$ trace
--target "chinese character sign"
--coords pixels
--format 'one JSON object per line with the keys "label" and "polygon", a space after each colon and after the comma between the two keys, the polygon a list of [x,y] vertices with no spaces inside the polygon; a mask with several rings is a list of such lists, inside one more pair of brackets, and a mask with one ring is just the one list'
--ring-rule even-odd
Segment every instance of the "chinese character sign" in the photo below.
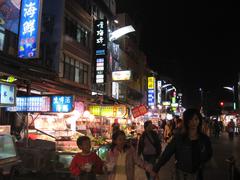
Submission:
{"label": "chinese character sign", "polygon": [[73,96],[68,96],[62,95],[64,96],[52,96],[52,112],[68,112],[72,111],[73,107]]}
{"label": "chinese character sign", "polygon": [[155,77],[148,77],[148,106],[154,106],[156,103],[156,96],[155,98],[156,94],[155,81]]}
{"label": "chinese character sign", "polygon": [[96,49],[105,49],[107,46],[107,41],[108,43],[107,36],[107,25],[106,20],[102,19],[103,20],[96,20],[95,23],[95,33],[96,41],[95,39]]}
{"label": "chinese character sign", "polygon": [[155,87],[155,77],[148,77],[148,89],[154,89]]}
{"label": "chinese character sign", "polygon": [[107,45],[108,40],[107,39],[107,23],[105,19],[101,19],[103,20],[96,20],[94,24],[95,42],[95,54],[96,66],[95,70],[96,74],[95,79],[96,77],[96,83],[104,83],[105,79],[105,69],[106,65]]}
{"label": "chinese character sign", "polygon": [[161,104],[162,100],[161,98],[162,94],[161,92],[162,90],[162,81],[157,81],[157,103],[160,104]]}
{"label": "chinese character sign", "polygon": [[140,105],[136,107],[135,107],[131,110],[132,112],[133,117],[136,118],[143,115],[147,113],[148,111],[147,107],[143,104],[141,105]]}
{"label": "chinese character sign", "polygon": [[41,22],[41,7],[42,1],[40,0],[22,0],[21,12],[20,25],[19,35],[18,56],[20,58],[26,59],[31,58],[37,58],[39,53],[39,41]]}
{"label": "chinese character sign", "polygon": [[22,97],[17,97],[16,100],[16,106],[12,107],[9,107],[8,106],[7,111],[14,112],[49,112],[51,111],[50,102],[50,97],[48,96],[26,96]]}

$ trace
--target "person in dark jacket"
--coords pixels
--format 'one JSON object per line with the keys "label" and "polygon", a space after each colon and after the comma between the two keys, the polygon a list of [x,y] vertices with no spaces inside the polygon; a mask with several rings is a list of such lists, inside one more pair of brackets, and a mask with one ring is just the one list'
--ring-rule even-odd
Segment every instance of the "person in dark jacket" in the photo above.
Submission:
{"label": "person in dark jacket", "polygon": [[[142,155],[145,161],[153,165],[156,163],[156,160],[159,155],[160,155],[161,151],[161,141],[157,133],[153,130],[153,126],[152,121],[149,120],[144,123],[144,131],[141,137],[140,138],[138,146],[138,155],[140,156]],[[146,174],[148,178],[148,180],[152,179],[150,175],[147,171]]]}
{"label": "person in dark jacket", "polygon": [[203,180],[203,172],[204,164],[211,159],[212,155],[212,148],[211,143],[209,137],[201,132],[202,121],[202,117],[198,109],[188,109],[183,113],[184,131],[176,135],[170,142],[166,147],[164,151],[161,155],[154,167],[153,170],[156,174],[165,163],[170,159],[174,153],[176,161],[175,166],[176,166],[174,176],[175,180]]}

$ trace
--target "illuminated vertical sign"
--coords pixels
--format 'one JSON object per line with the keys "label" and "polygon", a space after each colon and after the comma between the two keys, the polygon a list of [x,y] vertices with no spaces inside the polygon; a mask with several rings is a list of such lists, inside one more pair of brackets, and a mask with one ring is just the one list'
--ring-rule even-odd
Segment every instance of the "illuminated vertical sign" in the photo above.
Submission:
{"label": "illuminated vertical sign", "polygon": [[107,23],[105,19],[101,19],[103,20],[96,20],[94,25],[95,41],[95,54],[96,70],[95,68],[96,76],[96,83],[104,83],[105,81],[105,76],[106,68],[105,70],[106,64],[107,46],[108,39],[107,38]]}
{"label": "illuminated vertical sign", "polygon": [[20,9],[21,4],[21,0],[0,0],[0,27],[3,27],[1,28],[6,29],[16,34],[18,34],[19,21]]}
{"label": "illuminated vertical sign", "polygon": [[162,87],[161,89],[162,85],[162,81],[157,81],[157,103],[160,104],[161,104],[162,100],[161,95],[163,94],[161,93]]}
{"label": "illuminated vertical sign", "polygon": [[156,94],[155,90],[156,92],[155,83],[155,77],[148,77],[148,106],[154,106],[156,103],[156,99],[155,94]]}
{"label": "illuminated vertical sign", "polygon": [[155,78],[153,77],[148,77],[148,89],[154,89],[155,85]]}
{"label": "illuminated vertical sign", "polygon": [[39,54],[39,40],[40,36],[41,18],[41,11],[42,1],[40,0],[22,0],[21,8],[20,25],[19,34],[18,53],[18,57],[23,59],[38,58]]}
{"label": "illuminated vertical sign", "polygon": [[112,82],[112,97],[116,99],[119,99],[119,83],[117,82]]}

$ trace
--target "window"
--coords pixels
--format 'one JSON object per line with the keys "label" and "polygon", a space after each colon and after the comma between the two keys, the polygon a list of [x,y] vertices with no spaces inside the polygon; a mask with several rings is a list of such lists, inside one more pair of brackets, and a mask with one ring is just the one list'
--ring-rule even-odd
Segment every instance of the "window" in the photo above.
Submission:
{"label": "window", "polygon": [[66,55],[64,55],[64,78],[80,84],[88,85],[88,81],[89,67],[88,65],[81,62],[77,60]]}
{"label": "window", "polygon": [[3,51],[4,46],[5,34],[5,29],[0,26],[0,51]]}
{"label": "window", "polygon": [[84,75],[84,84],[88,84],[88,66],[86,65],[85,64],[83,69]]}
{"label": "window", "polygon": [[93,5],[92,8],[92,15],[93,15],[96,20],[97,18],[97,9],[96,5]]}
{"label": "window", "polygon": [[4,44],[5,34],[1,32],[0,33],[0,51],[3,51]]}
{"label": "window", "polygon": [[70,60],[68,56],[65,56],[64,59],[64,78],[69,79],[70,79]]}
{"label": "window", "polygon": [[73,81],[75,80],[75,70],[74,59],[71,58],[70,71],[70,80]]}
{"label": "window", "polygon": [[80,4],[80,5],[90,16],[91,10],[91,5],[89,0],[78,0],[77,3]]}
{"label": "window", "polygon": [[81,44],[85,47],[89,47],[89,32],[83,27],[72,19],[68,18],[70,17],[65,17],[65,34],[69,36],[73,39],[77,41],[77,42]]}
{"label": "window", "polygon": [[79,83],[79,61],[76,61],[75,68],[75,82]]}
{"label": "window", "polygon": [[78,24],[77,33],[77,37],[76,38],[77,42],[79,42],[80,44],[81,40],[81,35],[82,37],[81,32],[81,28]]}
{"label": "window", "polygon": [[80,70],[79,75],[80,79],[80,83],[83,84],[84,74],[83,68],[83,64],[81,62],[80,64]]}

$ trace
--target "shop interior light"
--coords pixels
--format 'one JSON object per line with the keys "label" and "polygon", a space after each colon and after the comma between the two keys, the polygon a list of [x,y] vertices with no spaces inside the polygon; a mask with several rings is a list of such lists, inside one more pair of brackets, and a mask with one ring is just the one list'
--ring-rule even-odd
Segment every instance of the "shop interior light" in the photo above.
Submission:
{"label": "shop interior light", "polygon": [[[34,94],[41,95],[42,94],[41,91],[33,90],[29,91],[32,93],[30,94]],[[27,89],[25,88],[19,88],[18,91],[27,92]]]}
{"label": "shop interior light", "polygon": [[168,120],[172,120],[173,119],[173,115],[171,114],[167,114],[166,119]]}
{"label": "shop interior light", "polygon": [[162,105],[157,105],[158,109],[162,110],[160,109],[162,109]]}

